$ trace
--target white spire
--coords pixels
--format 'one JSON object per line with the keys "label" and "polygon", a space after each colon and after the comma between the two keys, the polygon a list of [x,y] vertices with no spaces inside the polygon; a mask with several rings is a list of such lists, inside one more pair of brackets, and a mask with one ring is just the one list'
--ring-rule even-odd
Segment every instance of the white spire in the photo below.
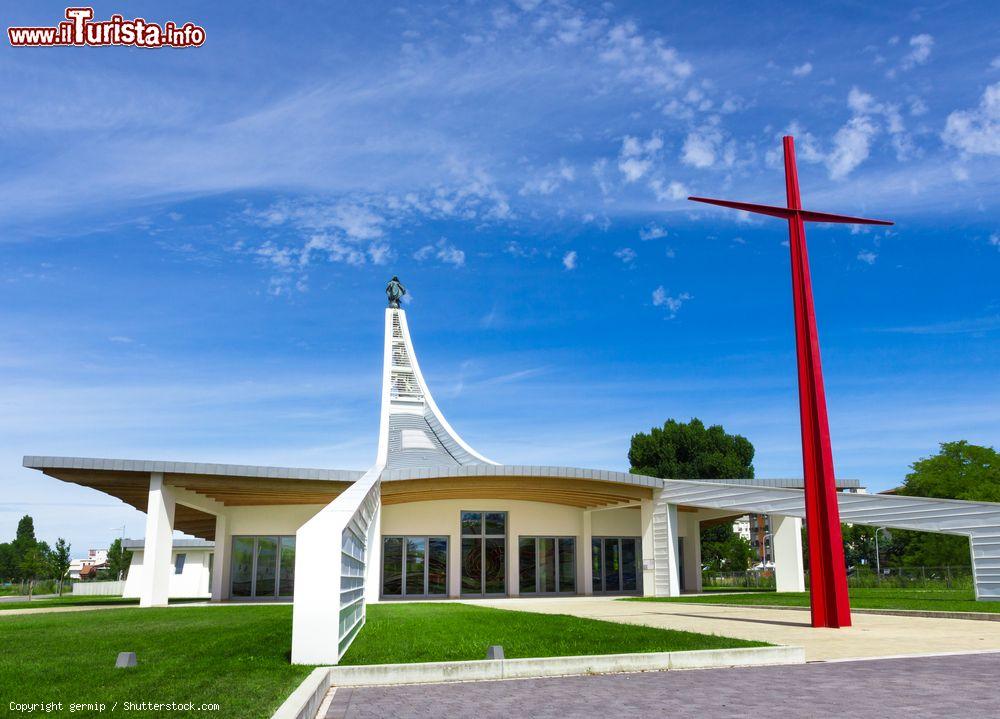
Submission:
{"label": "white spire", "polygon": [[453,430],[438,408],[422,375],[411,341],[404,309],[391,308],[386,309],[382,405],[378,463],[389,469],[408,467],[450,467],[470,465],[496,464],[473,449]]}

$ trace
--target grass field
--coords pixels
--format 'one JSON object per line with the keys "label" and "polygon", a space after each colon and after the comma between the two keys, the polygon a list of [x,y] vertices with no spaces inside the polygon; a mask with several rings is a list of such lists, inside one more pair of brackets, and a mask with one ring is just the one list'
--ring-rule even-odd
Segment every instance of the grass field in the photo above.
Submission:
{"label": "grass field", "polygon": [[[921,589],[869,589],[853,588],[849,590],[851,607],[862,609],[890,609],[971,612],[1000,612],[1000,602],[976,602],[973,590]],[[778,593],[774,591],[742,593],[714,592],[707,596],[686,596],[666,598],[631,598],[626,601],[661,601],[709,604],[785,606],[809,606],[809,593]]]}
{"label": "grass field", "polygon": [[469,660],[484,659],[489,645],[502,644],[506,658],[538,657],[641,652],[675,651],[755,646],[764,644],[722,637],[572,617],[493,609],[462,604],[416,603],[412,604],[386,604],[369,606],[366,626],[342,660],[342,664],[371,664]]}
{"label": "grass field", "polygon": [[[48,716],[94,717],[123,711],[123,702],[194,703],[195,711],[129,711],[137,717],[212,717],[216,719],[266,719],[312,669],[289,664],[292,607],[287,605],[228,606],[130,609],[0,616],[0,632],[4,649],[0,656],[0,707],[9,708],[9,702],[64,702],[64,710],[44,714]],[[699,649],[761,645],[753,642],[562,616],[505,611],[459,604],[425,603],[372,605],[368,609],[368,622],[345,657],[346,664],[484,659],[489,644],[502,644],[508,657],[519,657]],[[113,668],[119,651],[136,651],[140,666],[126,671]],[[104,710],[70,711],[69,702],[105,704]],[[200,710],[201,704],[219,704],[218,710]]]}

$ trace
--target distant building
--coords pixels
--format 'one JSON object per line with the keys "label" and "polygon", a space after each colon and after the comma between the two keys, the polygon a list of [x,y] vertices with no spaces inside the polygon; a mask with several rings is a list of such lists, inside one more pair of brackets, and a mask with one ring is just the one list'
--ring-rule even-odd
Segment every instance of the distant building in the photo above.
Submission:
{"label": "distant building", "polygon": [[[172,544],[171,562],[172,570],[169,579],[169,598],[211,598],[211,579],[214,566],[214,542],[200,539],[175,539]],[[144,540],[125,539],[122,543],[122,548],[133,553],[125,581],[124,597],[139,598],[144,566]]]}
{"label": "distant building", "polygon": [[93,579],[98,571],[107,567],[108,549],[89,549],[87,558],[74,559],[71,561],[67,576],[71,579],[82,580]]}

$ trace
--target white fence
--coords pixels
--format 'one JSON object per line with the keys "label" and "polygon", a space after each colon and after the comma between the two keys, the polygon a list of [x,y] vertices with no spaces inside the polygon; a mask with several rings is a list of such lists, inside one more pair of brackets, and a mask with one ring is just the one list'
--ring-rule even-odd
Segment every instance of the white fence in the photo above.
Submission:
{"label": "white fence", "polygon": [[122,596],[125,586],[125,581],[90,581],[86,582],[75,582],[72,586],[72,594],[75,596]]}

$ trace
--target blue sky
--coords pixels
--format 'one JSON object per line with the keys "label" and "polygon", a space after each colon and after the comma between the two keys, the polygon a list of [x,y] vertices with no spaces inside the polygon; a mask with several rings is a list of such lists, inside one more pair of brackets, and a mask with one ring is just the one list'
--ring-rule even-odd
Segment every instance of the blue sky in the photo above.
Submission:
{"label": "blue sky", "polygon": [[[112,48],[0,48],[0,537],[10,537],[22,513],[33,514],[41,537],[67,536],[77,550],[106,545],[123,523],[129,536],[142,536],[145,517],[111,498],[20,468],[22,454],[52,454],[364,469],[375,453],[384,282],[397,273],[410,290],[409,322],[425,373],[448,419],[473,446],[498,461],[625,469],[629,436],[672,417],[720,423],[755,443],[757,476],[801,476],[787,246],[782,222],[694,205],[683,198],[696,194],[781,204],[780,136],[796,135],[804,204],[813,209],[893,219],[892,229],[812,225],[808,231],[837,472],[879,490],[898,484],[910,463],[955,438],[996,446],[1000,427],[1000,42],[1000,20],[990,3],[810,3],[808,10],[784,4],[364,3],[146,3],[95,3],[97,19],[119,12],[156,21],[197,22],[208,31],[204,47],[177,51]],[[54,25],[66,5],[42,1],[5,7],[4,25]]]}

